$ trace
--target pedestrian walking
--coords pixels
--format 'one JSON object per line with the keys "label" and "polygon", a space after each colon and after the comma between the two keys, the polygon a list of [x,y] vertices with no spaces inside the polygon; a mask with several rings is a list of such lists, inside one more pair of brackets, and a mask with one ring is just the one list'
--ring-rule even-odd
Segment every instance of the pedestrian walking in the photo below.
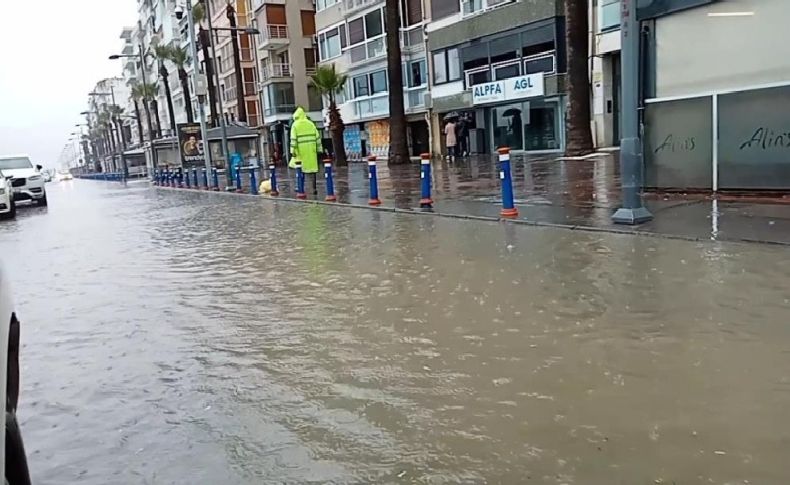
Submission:
{"label": "pedestrian walking", "polygon": [[468,139],[469,135],[469,120],[463,114],[456,125],[457,137],[457,151],[460,156],[465,157],[468,155],[469,149]]}
{"label": "pedestrian walking", "polygon": [[457,137],[456,132],[456,124],[453,120],[449,120],[446,125],[444,130],[446,138],[447,154],[447,158],[452,161],[456,154]]}
{"label": "pedestrian walking", "polygon": [[313,194],[317,195],[318,152],[321,145],[321,137],[320,133],[313,122],[308,118],[303,108],[298,107],[293,115],[294,122],[291,127],[290,136],[290,147],[292,159],[297,159],[301,161],[301,167],[303,174],[311,179],[313,190]]}

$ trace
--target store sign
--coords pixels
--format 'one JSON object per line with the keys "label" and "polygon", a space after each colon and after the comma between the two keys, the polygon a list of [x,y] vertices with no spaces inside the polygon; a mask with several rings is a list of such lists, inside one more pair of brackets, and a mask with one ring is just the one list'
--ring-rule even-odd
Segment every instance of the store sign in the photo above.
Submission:
{"label": "store sign", "polygon": [[544,78],[543,73],[537,73],[524,76],[519,76],[499,81],[479,84],[472,87],[473,101],[474,105],[534,97],[544,95]]}

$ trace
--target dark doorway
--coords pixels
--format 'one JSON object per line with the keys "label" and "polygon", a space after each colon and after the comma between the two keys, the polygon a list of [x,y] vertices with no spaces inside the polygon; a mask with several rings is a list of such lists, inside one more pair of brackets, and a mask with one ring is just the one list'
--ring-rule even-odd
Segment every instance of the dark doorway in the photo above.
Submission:
{"label": "dark doorway", "polygon": [[430,151],[429,142],[428,124],[423,119],[409,123],[409,128],[411,135],[412,156],[417,156]]}
{"label": "dark doorway", "polygon": [[612,81],[613,83],[612,89],[613,117],[613,146],[620,146],[621,131],[620,120],[621,120],[620,111],[621,89],[622,89],[621,80],[621,63],[620,54],[618,53],[611,56]]}

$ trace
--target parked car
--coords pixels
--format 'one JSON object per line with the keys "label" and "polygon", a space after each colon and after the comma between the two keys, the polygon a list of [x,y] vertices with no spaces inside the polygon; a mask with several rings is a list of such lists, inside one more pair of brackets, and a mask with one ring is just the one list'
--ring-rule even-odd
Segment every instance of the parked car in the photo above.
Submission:
{"label": "parked car", "polygon": [[0,173],[0,217],[9,218],[14,218],[16,214],[16,207],[14,199],[13,190],[11,186],[11,177],[6,178],[1,171]]}
{"label": "parked car", "polygon": [[5,429],[4,453],[0,453],[3,467],[3,473],[6,485],[30,485],[30,480],[28,466],[21,433],[16,416],[20,386],[19,365],[20,337],[20,323],[17,317],[11,298],[8,276],[0,266],[0,397],[5,404],[5,413],[2,413]]}
{"label": "parked car", "polygon": [[6,176],[12,176],[11,184],[14,192],[14,200],[18,201],[23,200],[31,200],[42,206],[47,205],[47,198],[44,179],[40,172],[42,167],[39,165],[34,166],[30,159],[27,155],[13,155],[11,156],[0,156],[0,171]]}

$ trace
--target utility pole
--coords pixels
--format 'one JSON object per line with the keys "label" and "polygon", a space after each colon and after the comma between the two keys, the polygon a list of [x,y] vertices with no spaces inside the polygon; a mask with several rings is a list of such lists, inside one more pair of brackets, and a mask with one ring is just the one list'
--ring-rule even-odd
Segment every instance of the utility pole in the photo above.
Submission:
{"label": "utility pole", "polygon": [[[157,160],[156,151],[154,147],[154,134],[150,111],[150,105],[147,98],[144,95],[143,102],[146,109],[147,127],[148,127],[152,166],[149,172],[149,178],[152,178],[154,171],[158,165]],[[140,42],[138,46],[141,65],[141,73],[143,85],[147,87],[146,64],[144,50],[142,42]]]}
{"label": "utility pole", "polygon": [[621,0],[621,48],[622,70],[621,80],[622,86],[622,102],[621,106],[622,134],[620,158],[622,197],[621,206],[612,217],[613,223],[635,225],[652,220],[653,216],[644,205],[641,195],[643,179],[643,150],[639,127],[640,45],[641,31],[637,16],[637,0]]}
{"label": "utility pole", "polygon": [[[203,151],[205,162],[206,176],[211,178],[212,172],[212,168],[210,148],[208,137],[204,105],[205,97],[205,93],[198,92],[199,86],[203,89],[204,85],[202,79],[204,75],[197,56],[197,49],[195,37],[195,27],[192,12],[192,0],[186,0],[186,10],[188,25],[190,46],[193,65],[193,82],[198,100],[199,117],[201,130],[201,134],[203,141]],[[210,59],[205,59],[206,64]],[[197,82],[200,78],[201,82]]]}

